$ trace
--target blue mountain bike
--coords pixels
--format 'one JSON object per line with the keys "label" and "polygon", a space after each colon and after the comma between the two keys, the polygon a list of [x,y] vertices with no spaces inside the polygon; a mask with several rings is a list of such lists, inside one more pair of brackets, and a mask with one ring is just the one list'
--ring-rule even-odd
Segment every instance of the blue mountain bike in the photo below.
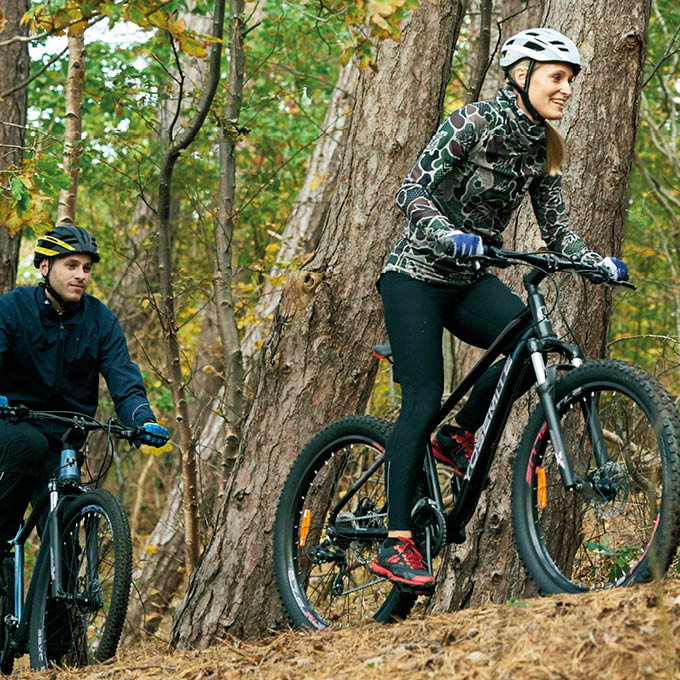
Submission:
{"label": "blue mountain bike", "polygon": [[[0,597],[0,672],[11,674],[15,659],[29,652],[32,669],[44,669],[52,665],[84,666],[110,658],[116,651],[127,610],[131,582],[132,550],[130,531],[125,513],[117,498],[106,490],[91,488],[81,482],[81,468],[86,457],[69,442],[84,442],[90,432],[101,430],[107,433],[109,449],[114,437],[130,441],[139,440],[143,433],[141,427],[125,428],[114,421],[101,423],[88,416],[59,412],[40,412],[17,406],[2,408],[2,416],[19,421],[35,422],[47,420],[67,425],[60,464],[54,472],[39,500],[12,542],[13,552],[0,565],[3,587]],[[28,591],[24,592],[24,545],[36,526],[42,535]]]}

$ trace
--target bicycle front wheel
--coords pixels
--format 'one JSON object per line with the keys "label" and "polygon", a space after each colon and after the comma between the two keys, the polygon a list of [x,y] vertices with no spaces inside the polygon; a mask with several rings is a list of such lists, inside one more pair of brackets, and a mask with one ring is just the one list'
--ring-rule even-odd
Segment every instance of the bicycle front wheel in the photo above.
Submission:
{"label": "bicycle front wheel", "polygon": [[47,562],[37,577],[34,603],[30,621],[29,638],[31,668],[43,669],[51,665],[83,666],[106,660],[115,654],[127,610],[131,582],[132,554],[130,531],[126,516],[118,500],[106,490],[91,490],[77,497],[64,509],[61,536],[64,598],[53,598],[49,566]]}
{"label": "bicycle front wheel", "polygon": [[675,551],[678,522],[680,435],[678,416],[671,401],[654,377],[637,367],[619,361],[606,360],[591,362],[566,374],[556,385],[554,394],[564,436],[566,450],[578,482],[573,490],[565,490],[560,473],[560,455],[554,450],[540,405],[530,419],[517,452],[512,483],[512,518],[516,545],[526,571],[542,593],[576,592],[620,586],[664,573]]}
{"label": "bicycle front wheel", "polygon": [[[274,531],[274,562],[276,581],[281,600],[293,625],[298,628],[321,629],[330,626],[346,626],[372,619],[385,622],[407,617],[417,596],[372,573],[370,567],[380,543],[379,530],[386,536],[387,504],[382,459],[391,427],[386,421],[371,416],[357,416],[340,419],[327,426],[308,442],[293,465],[280,496]],[[374,537],[349,540],[336,532],[341,527],[373,530]]]}

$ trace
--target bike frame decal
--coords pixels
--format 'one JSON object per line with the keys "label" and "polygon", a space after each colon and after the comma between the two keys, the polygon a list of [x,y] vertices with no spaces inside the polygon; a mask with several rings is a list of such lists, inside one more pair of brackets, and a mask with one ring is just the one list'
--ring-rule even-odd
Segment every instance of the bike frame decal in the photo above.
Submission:
{"label": "bike frame decal", "polygon": [[300,531],[299,546],[304,548],[310,530],[311,520],[311,512],[309,508],[306,508],[303,513]]}
{"label": "bike frame decal", "polygon": [[491,422],[495,413],[500,396],[503,391],[508,374],[513,364],[512,356],[508,356],[498,382],[486,416],[475,445],[464,479],[465,481],[469,481],[473,472],[479,457],[479,453],[484,443]]}
{"label": "bike frame decal", "polygon": [[535,440],[531,453],[529,460],[526,473],[526,481],[528,485],[532,486],[533,475],[533,471],[535,467],[536,463],[536,458],[537,450],[543,437],[547,431],[547,424],[544,424]]}

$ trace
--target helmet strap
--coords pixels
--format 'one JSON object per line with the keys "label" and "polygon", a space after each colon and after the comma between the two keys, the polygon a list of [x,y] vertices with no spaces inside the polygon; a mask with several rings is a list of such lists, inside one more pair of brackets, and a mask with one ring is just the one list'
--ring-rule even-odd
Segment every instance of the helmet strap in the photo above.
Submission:
{"label": "helmet strap", "polygon": [[51,285],[49,280],[49,276],[52,266],[53,258],[48,258],[48,271],[41,282],[38,285],[46,291],[61,308],[62,313],[70,311],[75,304],[64,300]]}
{"label": "helmet strap", "polygon": [[524,87],[521,87],[510,74],[509,69],[506,73],[506,78],[511,88],[518,92],[529,114],[538,124],[542,124],[545,122],[545,118],[539,114],[531,102],[529,95],[529,88],[531,75],[535,64],[535,60],[530,58],[525,80]]}

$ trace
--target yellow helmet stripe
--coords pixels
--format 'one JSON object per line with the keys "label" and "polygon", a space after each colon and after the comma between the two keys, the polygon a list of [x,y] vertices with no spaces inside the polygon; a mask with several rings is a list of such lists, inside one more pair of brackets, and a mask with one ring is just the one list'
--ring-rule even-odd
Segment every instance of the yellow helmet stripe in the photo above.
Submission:
{"label": "yellow helmet stripe", "polygon": [[57,251],[41,247],[36,247],[34,251],[45,256],[50,257],[55,256],[61,254]]}
{"label": "yellow helmet stripe", "polygon": [[72,251],[76,249],[73,246],[65,242],[50,235],[46,235],[41,238],[41,240],[50,242],[60,246],[65,249]]}

